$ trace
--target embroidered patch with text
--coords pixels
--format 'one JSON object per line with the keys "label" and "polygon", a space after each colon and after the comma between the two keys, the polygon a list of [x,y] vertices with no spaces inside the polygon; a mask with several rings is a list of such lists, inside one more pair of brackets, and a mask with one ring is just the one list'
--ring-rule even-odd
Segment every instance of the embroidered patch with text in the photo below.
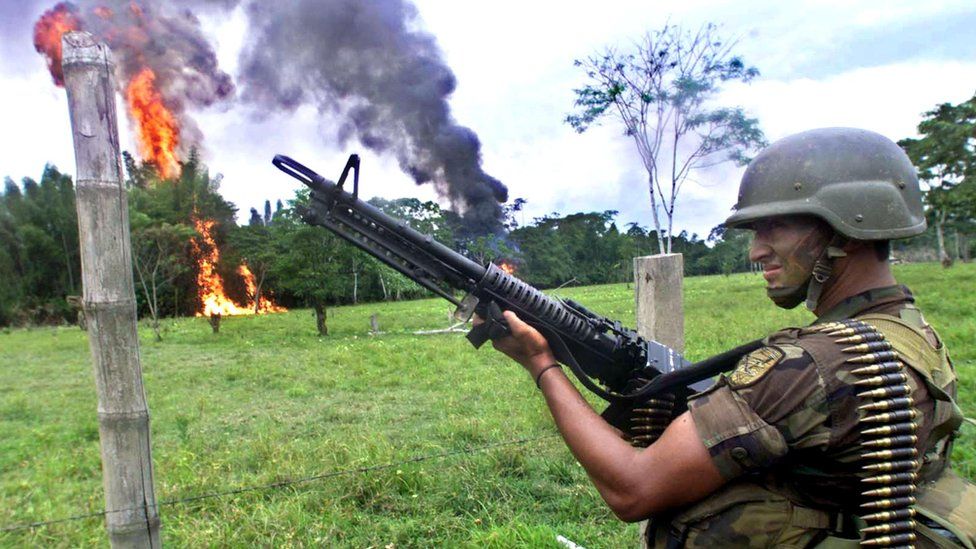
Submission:
{"label": "embroidered patch with text", "polygon": [[771,368],[782,360],[785,355],[781,350],[775,347],[763,347],[743,357],[736,366],[735,370],[730,373],[728,377],[730,383],[734,386],[744,386],[755,382],[768,372]]}

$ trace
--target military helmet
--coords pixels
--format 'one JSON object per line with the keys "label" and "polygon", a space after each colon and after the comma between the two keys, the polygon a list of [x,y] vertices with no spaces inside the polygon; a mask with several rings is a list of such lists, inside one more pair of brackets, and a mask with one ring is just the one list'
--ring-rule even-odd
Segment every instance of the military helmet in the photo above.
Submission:
{"label": "military helmet", "polygon": [[926,225],[916,170],[903,150],[884,136],[867,130],[848,128],[825,128],[807,131],[783,138],[765,149],[750,163],[742,178],[735,211],[725,222],[726,227],[747,227],[751,222],[772,216],[791,215],[812,215],[823,219],[841,235],[858,240],[885,240],[909,237],[924,232]]}

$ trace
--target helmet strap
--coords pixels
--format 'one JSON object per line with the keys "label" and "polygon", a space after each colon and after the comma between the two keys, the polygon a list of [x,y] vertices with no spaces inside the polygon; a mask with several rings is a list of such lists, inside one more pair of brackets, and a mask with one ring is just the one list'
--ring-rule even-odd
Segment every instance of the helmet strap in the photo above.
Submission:
{"label": "helmet strap", "polygon": [[846,255],[842,248],[847,243],[847,239],[836,232],[814,265],[806,289],[806,307],[811,311],[815,310],[820,300],[825,284],[833,274],[833,263],[836,258],[845,257]]}

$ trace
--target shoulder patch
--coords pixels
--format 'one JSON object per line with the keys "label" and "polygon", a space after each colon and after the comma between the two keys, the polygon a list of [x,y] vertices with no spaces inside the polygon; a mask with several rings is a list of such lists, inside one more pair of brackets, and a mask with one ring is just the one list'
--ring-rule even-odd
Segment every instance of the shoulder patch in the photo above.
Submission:
{"label": "shoulder patch", "polygon": [[743,357],[739,362],[734,370],[728,376],[729,381],[732,386],[740,387],[753,383],[762,377],[774,366],[784,359],[785,353],[777,347],[763,347]]}

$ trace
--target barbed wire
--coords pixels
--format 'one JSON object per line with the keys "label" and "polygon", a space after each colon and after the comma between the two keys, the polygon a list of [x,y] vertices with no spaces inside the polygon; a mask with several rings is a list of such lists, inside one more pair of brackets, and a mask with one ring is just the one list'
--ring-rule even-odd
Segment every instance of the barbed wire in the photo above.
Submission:
{"label": "barbed wire", "polygon": [[[367,473],[399,467],[404,465],[477,453],[503,446],[521,445],[542,440],[557,438],[556,433],[534,437],[525,437],[479,446],[412,457],[402,461],[334,471],[296,479],[290,479],[264,484],[211,492],[178,498],[164,500],[155,504],[156,509],[166,506],[236,495],[249,492],[274,489],[317,481],[346,475]],[[9,525],[0,527],[0,533],[12,532],[39,528],[57,524],[105,516],[109,514],[142,510],[147,506],[137,506],[123,509],[104,510],[49,520]]]}

